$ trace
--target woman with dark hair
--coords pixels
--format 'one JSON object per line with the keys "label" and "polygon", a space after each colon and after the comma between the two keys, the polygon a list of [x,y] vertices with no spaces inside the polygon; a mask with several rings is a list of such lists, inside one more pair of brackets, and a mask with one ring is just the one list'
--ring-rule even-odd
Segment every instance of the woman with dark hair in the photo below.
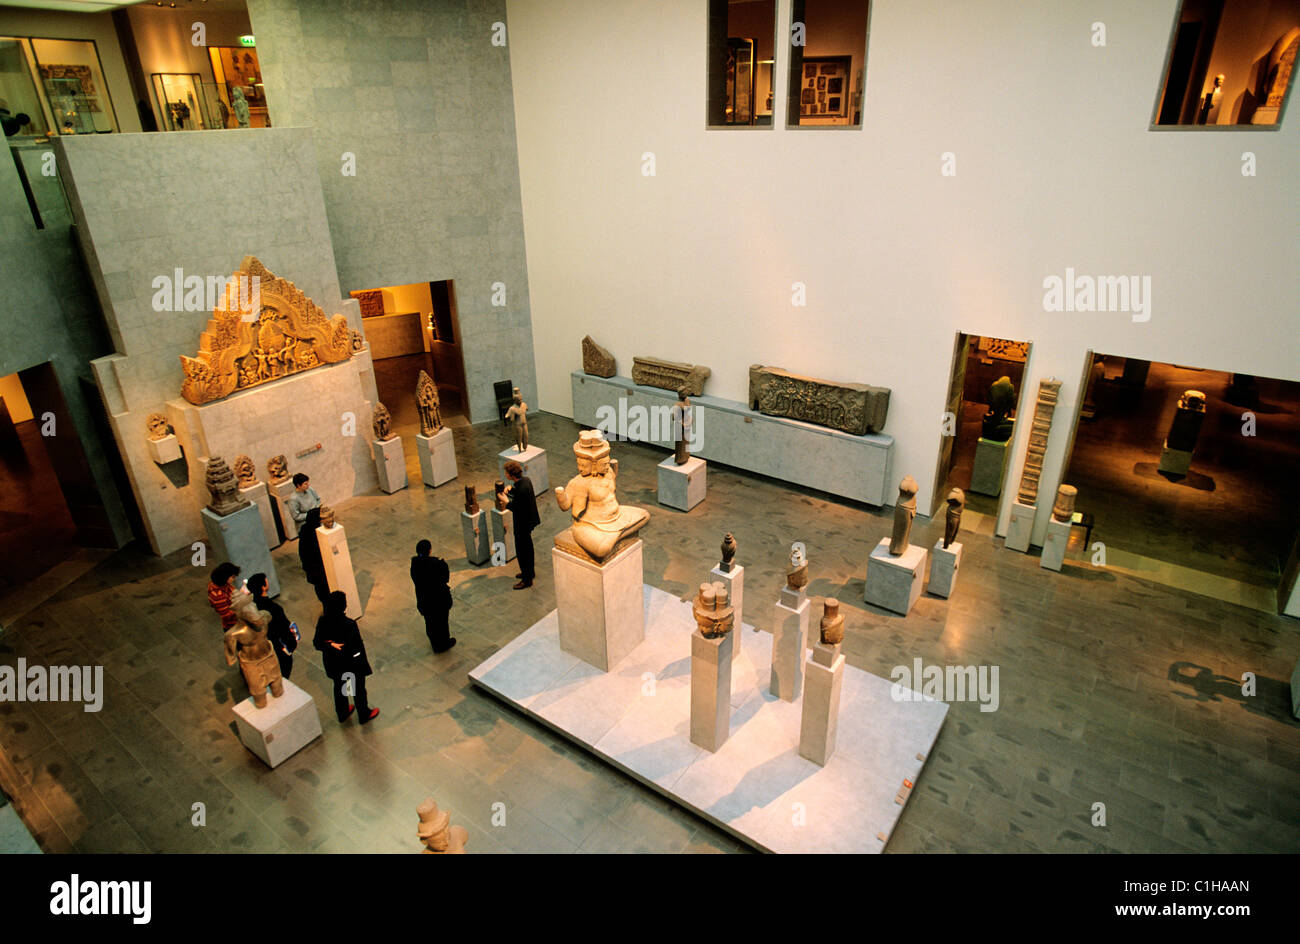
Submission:
{"label": "woman with dark hair", "polygon": [[318,599],[324,604],[329,593],[322,556],[316,531],[321,525],[320,508],[311,508],[307,513],[299,534],[299,550],[300,561],[307,579],[314,587]]}
{"label": "woman with dark hair", "polygon": [[[372,673],[357,623],[346,616],[347,599],[343,591],[333,591],[324,601],[324,611],[317,624],[313,644],[321,653],[325,672],[333,681],[336,715],[340,723],[346,722],[354,710],[358,713],[360,723],[365,724],[379,715],[379,709],[368,706],[365,678]],[[348,697],[352,697],[353,704],[349,704]]]}
{"label": "woman with dark hair", "polygon": [[214,569],[207,589],[208,601],[220,617],[223,633],[235,625],[237,618],[232,605],[232,597],[235,590],[240,568],[232,563],[224,562]]}
{"label": "woman with dark hair", "polygon": [[410,573],[415,589],[418,612],[424,617],[427,635],[434,653],[443,654],[455,645],[456,640],[450,636],[448,623],[449,611],[453,604],[449,583],[449,568],[445,560],[431,555],[431,543],[427,540],[420,540],[416,547],[416,555],[411,559]]}
{"label": "woman with dark hair", "polygon": [[268,612],[270,617],[267,632],[268,639],[271,643],[278,661],[282,677],[286,679],[290,678],[293,664],[292,654],[296,649],[298,642],[295,623],[290,623],[280,605],[267,597],[268,580],[264,573],[256,573],[248,579],[247,586],[252,595],[257,610]]}

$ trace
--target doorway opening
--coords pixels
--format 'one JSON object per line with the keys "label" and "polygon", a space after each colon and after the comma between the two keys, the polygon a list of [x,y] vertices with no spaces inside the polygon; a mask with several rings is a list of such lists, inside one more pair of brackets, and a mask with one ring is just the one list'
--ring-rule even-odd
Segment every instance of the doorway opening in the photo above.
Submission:
{"label": "doorway opening", "polygon": [[958,332],[955,345],[931,508],[940,508],[953,487],[965,492],[967,510],[995,518],[1007,478],[1014,425],[1023,401],[1024,374],[1031,348],[1031,343]]}

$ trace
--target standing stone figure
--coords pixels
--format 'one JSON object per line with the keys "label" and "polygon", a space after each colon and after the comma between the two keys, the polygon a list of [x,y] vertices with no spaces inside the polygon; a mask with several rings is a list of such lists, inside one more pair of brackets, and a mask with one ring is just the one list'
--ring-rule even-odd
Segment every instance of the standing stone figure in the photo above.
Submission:
{"label": "standing stone figure", "polygon": [[909,546],[910,529],[916,512],[916,493],[919,487],[913,476],[907,475],[899,485],[900,494],[895,507],[894,523],[888,552],[894,556],[901,556]]}
{"label": "standing stone figure", "polygon": [[242,88],[235,86],[232,91],[232,109],[238,124],[240,128],[250,128],[250,109],[246,99]]}
{"label": "standing stone figure", "polygon": [[964,507],[964,492],[959,488],[953,488],[947,497],[947,507],[945,525],[945,530],[942,547],[947,550],[954,541],[958,533]]}
{"label": "standing stone figure", "polygon": [[671,410],[675,443],[674,462],[678,465],[685,464],[690,457],[688,446],[688,441],[693,420],[690,402],[688,398],[688,391],[682,387],[678,392],[678,400]]}
{"label": "standing stone figure", "polygon": [[844,617],[839,612],[839,600],[829,598],[824,601],[824,614],[820,621],[820,641],[823,646],[835,646],[842,642],[844,635]]}
{"label": "standing stone figure", "polygon": [[273,647],[267,636],[270,614],[257,609],[252,594],[245,589],[236,594],[231,606],[240,620],[223,636],[228,666],[238,661],[257,709],[267,706],[266,693],[269,687],[272,696],[278,698],[283,694],[283,680],[280,666]]}
{"label": "standing stone figure", "polygon": [[517,449],[521,454],[528,448],[527,404],[523,400],[519,388],[514,387],[512,397],[513,403],[506,413],[505,420],[513,425]]}
{"label": "standing stone figure", "polygon": [[382,402],[377,401],[373,412],[372,423],[372,428],[376,441],[385,442],[393,438],[393,433],[391,427],[391,414]]}
{"label": "standing stone figure", "polygon": [[206,485],[211,495],[212,500],[206,507],[219,516],[226,516],[249,506],[250,502],[239,496],[239,484],[234,474],[222,457],[214,456],[209,461],[206,471]]}
{"label": "standing stone figure", "polygon": [[474,515],[480,511],[480,507],[477,501],[474,488],[471,484],[464,486],[465,494],[465,511],[467,514]]}
{"label": "standing stone figure", "polygon": [[432,435],[443,427],[441,419],[439,397],[436,384],[426,371],[421,370],[417,381],[416,402],[421,428],[421,435],[428,437]]}
{"label": "standing stone figure", "polygon": [[728,532],[724,537],[721,544],[721,560],[719,569],[724,573],[728,573],[732,570],[734,558],[738,548],[737,543],[732,533]]}

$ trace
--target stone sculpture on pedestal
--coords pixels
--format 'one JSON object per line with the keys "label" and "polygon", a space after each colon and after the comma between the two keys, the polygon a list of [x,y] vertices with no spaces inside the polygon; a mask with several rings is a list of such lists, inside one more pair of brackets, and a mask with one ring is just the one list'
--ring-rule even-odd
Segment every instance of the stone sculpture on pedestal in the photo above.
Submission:
{"label": "stone sculpture on pedestal", "polygon": [[824,614],[820,621],[820,641],[822,645],[831,646],[838,645],[842,642],[844,635],[844,616],[839,613],[839,600],[827,598],[824,602]]}
{"label": "stone sculpture on pedestal", "polygon": [[477,514],[480,509],[475,493],[474,487],[470,485],[464,486],[465,498],[465,513],[471,515]]}
{"label": "stone sculpture on pedestal", "polygon": [[693,614],[700,632],[706,638],[712,639],[724,636],[732,630],[734,623],[734,608],[730,602],[727,588],[720,582],[701,583],[693,605]]}
{"label": "stone sculpture on pedestal", "polygon": [[582,341],[583,370],[587,374],[602,377],[612,377],[615,373],[615,360],[612,354],[606,349],[597,344],[590,336],[585,336]]}
{"label": "stone sculpture on pedestal", "polygon": [[152,413],[147,417],[146,422],[149,439],[155,441],[161,440],[174,432],[165,415],[160,413]]}
{"label": "stone sculpture on pedestal", "polygon": [[336,520],[334,511],[330,505],[322,504],[320,507],[320,515],[321,527],[326,529],[333,528]]}
{"label": "stone sculpture on pedestal", "polygon": [[942,547],[947,550],[954,541],[959,531],[964,505],[964,492],[959,488],[953,488],[947,496],[947,507],[945,523],[945,530]]}
{"label": "stone sculpture on pedestal", "polygon": [[494,498],[495,506],[498,511],[506,511],[508,508],[508,498],[506,492],[506,487],[503,481],[497,480],[494,486]]}
{"label": "stone sculpture on pedestal", "polygon": [[896,504],[893,527],[889,548],[889,553],[894,556],[901,556],[909,545],[910,530],[916,511],[916,493],[919,486],[912,476],[906,475],[900,484],[899,489],[900,494]]}
{"label": "stone sculpture on pedestal", "polygon": [[521,454],[528,448],[527,404],[523,400],[519,388],[515,387],[512,393],[512,405],[507,409],[505,418],[507,422],[513,425],[517,449]]}
{"label": "stone sculpture on pedestal", "polygon": [[289,479],[287,460],[284,455],[277,455],[268,460],[267,469],[269,484],[273,486],[281,484]]}
{"label": "stone sculpture on pedestal", "polygon": [[212,457],[209,461],[206,472],[206,485],[211,495],[212,501],[206,506],[216,515],[225,516],[250,506],[250,502],[239,495],[239,485],[235,475],[222,457]]}
{"label": "stone sculpture on pedestal", "polygon": [[856,435],[879,432],[885,424],[890,394],[890,389],[854,383],[840,383],[801,376],[782,369],[752,364],[749,369],[749,407],[766,415],[780,416],[817,424]]}
{"label": "stone sculpture on pedestal", "polygon": [[633,506],[619,506],[616,495],[618,461],[610,458],[610,445],[597,430],[582,430],[574,447],[579,473],[564,487],[556,487],[555,492],[558,507],[571,513],[572,527],[555,537],[555,545],[561,549],[600,563],[610,556],[622,541],[632,536],[646,524],[650,516],[646,510]]}
{"label": "stone sculpture on pedestal", "polygon": [[1206,398],[1204,393],[1194,390],[1186,390],[1178,402],[1174,417],[1166,443],[1167,448],[1190,452],[1194,451],[1206,412]]}
{"label": "stone sculpture on pedestal", "polygon": [[1011,434],[1014,425],[1007,417],[1015,405],[1015,389],[1009,377],[1004,375],[991,385],[989,391],[989,409],[982,420],[982,438],[995,442],[1006,442]]}
{"label": "stone sculpture on pedestal", "polygon": [[252,459],[246,455],[238,455],[235,460],[233,466],[233,471],[236,477],[240,489],[250,488],[257,483],[256,470]]}
{"label": "stone sculpture on pedestal", "polygon": [[806,554],[806,548],[803,542],[793,542],[787,572],[787,588],[796,593],[809,583],[809,564]]}
{"label": "stone sculpture on pedestal", "polygon": [[1029,443],[1018,494],[1018,501],[1024,505],[1036,505],[1038,486],[1055,407],[1058,399],[1061,381],[1053,379],[1041,380],[1029,438]]}
{"label": "stone sculpture on pedestal", "polygon": [[431,796],[424,801],[416,808],[419,819],[417,834],[424,846],[423,853],[444,854],[464,854],[469,835],[463,827],[451,824],[449,811],[440,810]]}
{"label": "stone sculpture on pedestal", "polygon": [[738,548],[737,543],[732,533],[729,532],[725,534],[721,544],[721,560],[719,569],[725,573],[729,573],[732,569],[733,565],[733,561]]}
{"label": "stone sculpture on pedestal", "polygon": [[1070,522],[1074,512],[1074,508],[1077,495],[1077,488],[1067,484],[1061,484],[1058,489],[1052,512],[1052,518],[1060,522]]}
{"label": "stone sculpture on pedestal", "polygon": [[394,434],[391,427],[392,422],[390,413],[383,403],[377,401],[372,415],[372,428],[376,441],[385,442],[393,438]]}
{"label": "stone sculpture on pedestal", "polygon": [[671,411],[675,441],[674,460],[677,465],[683,465],[689,460],[690,456],[687,442],[692,424],[691,408],[686,388],[678,389],[678,400],[674,405]]}
{"label": "stone sculpture on pedestal", "polygon": [[651,357],[634,356],[633,362],[632,381],[637,384],[675,391],[685,389],[689,396],[701,396],[704,382],[711,374],[711,369],[702,366],[666,361]]}
{"label": "stone sculpture on pedestal", "polygon": [[426,371],[421,370],[417,381],[416,402],[421,428],[421,435],[429,437],[442,428],[439,397],[436,384]]}
{"label": "stone sculpture on pedestal", "polygon": [[284,691],[281,670],[274,649],[267,636],[270,614],[257,609],[252,594],[242,588],[232,601],[232,608],[240,621],[223,635],[227,663],[232,666],[238,661],[256,707],[266,707],[268,687],[273,697],[280,698]]}

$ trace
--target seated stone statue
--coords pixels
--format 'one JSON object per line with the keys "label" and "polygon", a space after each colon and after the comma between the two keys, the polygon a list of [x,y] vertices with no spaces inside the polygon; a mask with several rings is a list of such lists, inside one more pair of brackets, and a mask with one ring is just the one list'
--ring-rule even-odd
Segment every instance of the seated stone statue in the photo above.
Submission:
{"label": "seated stone statue", "polygon": [[648,522],[649,512],[636,506],[620,506],[615,495],[618,463],[610,458],[610,445],[597,430],[583,430],[574,448],[579,472],[565,487],[556,487],[555,494],[560,509],[571,512],[573,528],[555,537],[556,545],[570,551],[574,545],[596,562],[603,562],[622,540],[630,537]]}
{"label": "seated stone statue", "polygon": [[982,420],[982,438],[996,442],[1004,442],[1009,439],[1013,428],[1013,421],[1007,418],[1009,414],[1015,407],[1015,389],[1009,377],[1004,375],[992,384],[989,391],[989,409]]}
{"label": "seated stone statue", "polygon": [[283,693],[283,677],[274,649],[267,636],[270,614],[257,609],[251,593],[244,588],[232,599],[232,607],[239,620],[224,636],[227,664],[233,665],[238,661],[257,709],[266,707],[268,687],[273,697],[279,698]]}

